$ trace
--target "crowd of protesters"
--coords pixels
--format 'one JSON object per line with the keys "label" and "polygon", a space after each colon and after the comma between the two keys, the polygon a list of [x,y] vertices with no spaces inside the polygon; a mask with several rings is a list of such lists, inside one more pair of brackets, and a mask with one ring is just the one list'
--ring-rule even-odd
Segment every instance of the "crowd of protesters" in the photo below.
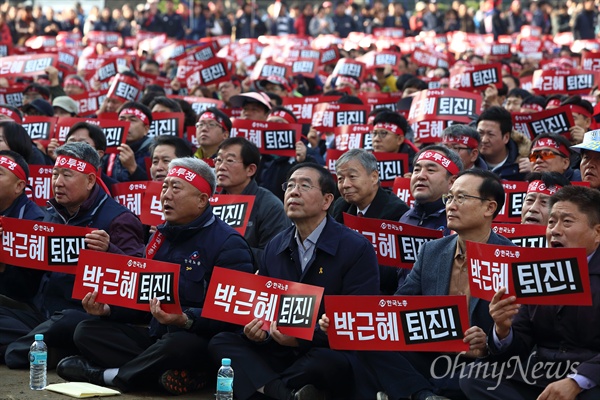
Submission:
{"label": "crowd of protesters", "polygon": [[[0,158],[0,216],[91,228],[85,236],[86,249],[179,264],[179,299],[183,312],[170,312],[154,297],[144,311],[102,303],[92,290],[81,300],[72,298],[75,276],[63,272],[34,270],[0,263],[0,359],[11,368],[28,368],[28,349],[37,333],[43,333],[49,348],[48,366],[65,379],[111,386],[127,391],[159,387],[175,395],[204,388],[222,358],[230,357],[235,371],[234,389],[237,399],[473,399],[534,398],[595,399],[599,397],[600,325],[596,323],[600,299],[600,194],[600,108],[597,1],[568,1],[556,8],[549,1],[512,2],[506,10],[501,1],[483,1],[477,11],[456,0],[440,13],[438,1],[417,2],[413,11],[402,4],[374,1],[365,6],[344,2],[298,5],[277,1],[262,11],[249,2],[227,11],[222,0],[205,4],[150,0],[143,4],[84,12],[80,4],[61,10],[37,6],[0,6]],[[312,341],[289,336],[277,322],[256,318],[241,327],[201,316],[215,267],[323,287],[325,295],[467,296],[469,325],[460,333],[468,349],[455,359],[470,368],[516,356],[528,361],[532,350],[542,364],[577,361],[577,367],[530,385],[508,377],[496,391],[485,388],[492,383],[476,375],[440,377],[432,364],[447,353],[340,351],[329,349],[327,333],[340,327],[324,314],[326,300],[321,303]],[[516,223],[543,227],[548,248],[584,248],[589,265],[592,306],[519,305],[500,286],[491,301],[470,296],[466,241],[513,247],[512,242],[491,229],[498,215],[505,215],[505,188],[517,182],[528,182]],[[434,231],[441,237],[422,246],[411,270],[380,263],[376,243],[346,227],[345,215],[386,220]],[[142,225],[140,211],[114,199],[116,184],[161,181],[160,203],[165,223]],[[248,195],[255,198],[243,236],[220,218],[211,204],[215,193],[224,196]],[[286,125],[297,127],[299,140],[286,143],[286,157],[269,151],[258,133],[243,135],[244,122],[273,129]],[[33,184],[34,197],[46,192],[29,179],[33,166],[52,169],[52,193],[47,192],[48,208],[40,208],[26,196],[26,184]],[[389,190],[391,180],[378,164],[391,159],[406,162],[391,179],[404,178],[412,202]],[[32,141],[32,123],[69,121],[65,134]],[[122,141],[111,145],[103,124],[117,119],[128,126]],[[184,120],[174,131],[163,132],[157,122],[166,112]],[[307,97],[324,107],[318,109],[298,102]],[[362,141],[348,140],[348,132],[364,136]],[[450,104],[443,113],[434,98]],[[346,110],[343,122],[331,121]],[[543,124],[538,115],[552,115]]]}

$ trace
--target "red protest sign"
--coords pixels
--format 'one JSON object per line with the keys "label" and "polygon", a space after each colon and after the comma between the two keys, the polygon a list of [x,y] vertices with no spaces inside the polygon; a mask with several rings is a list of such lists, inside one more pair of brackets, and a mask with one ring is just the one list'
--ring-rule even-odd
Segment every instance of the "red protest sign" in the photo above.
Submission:
{"label": "red protest sign", "polygon": [[325,132],[333,132],[334,128],[339,126],[355,124],[367,124],[367,117],[370,107],[365,105],[347,104],[319,103],[313,109],[312,127],[318,131]]}
{"label": "red protest sign", "polygon": [[45,74],[46,67],[52,66],[57,67],[58,65],[58,58],[57,54],[44,53],[42,54],[17,55],[0,58],[0,76],[7,78],[14,78],[27,76],[32,77]]}
{"label": "red protest sign", "polygon": [[432,89],[419,91],[414,97],[409,111],[408,122],[412,124],[421,121],[432,121],[443,120],[469,124],[480,111],[482,101],[480,95],[457,90],[447,89]]}
{"label": "red protest sign", "polygon": [[490,301],[496,292],[502,287],[508,288],[505,296],[517,296],[517,303],[543,305],[588,305],[592,304],[587,258],[585,248],[546,248],[542,251],[537,248],[505,246],[476,243],[467,241],[466,251],[469,270],[469,283],[471,296],[477,297]]}
{"label": "red protest sign", "polygon": [[308,96],[304,97],[283,97],[283,106],[291,110],[296,117],[299,124],[311,124],[315,105],[319,103],[327,103],[337,101],[341,96]]}
{"label": "red protest sign", "polygon": [[393,184],[393,193],[406,203],[408,206],[412,207],[415,200],[411,193],[410,184],[410,178],[396,177]]}
{"label": "red protest sign", "polygon": [[343,213],[344,225],[359,232],[371,242],[377,254],[379,265],[403,268],[412,268],[417,256],[420,246],[429,241],[443,237],[442,231],[424,228],[403,223],[392,221],[358,217],[345,213]]}
{"label": "red protest sign", "polygon": [[29,165],[29,173],[28,184],[32,188],[26,187],[25,192],[28,198],[35,202],[38,206],[43,207],[47,206],[47,202],[52,196],[51,188],[52,172],[53,167],[45,165]]}
{"label": "red protest sign", "polygon": [[209,98],[200,97],[192,96],[176,96],[170,95],[169,98],[176,99],[184,100],[189,103],[196,114],[199,114],[209,108],[213,107],[217,108],[221,110],[225,107],[223,101],[215,99]]}
{"label": "red protest sign", "polygon": [[359,82],[363,81],[366,75],[366,67],[365,63],[358,61],[353,60],[346,58],[342,58],[337,62],[335,67],[331,75],[338,76],[345,76],[350,77],[355,79]]}
{"label": "red protest sign", "polygon": [[107,97],[112,98],[116,98],[121,100],[125,102],[132,101],[136,101],[141,94],[143,87],[138,80],[129,76],[118,74],[113,79],[110,87],[107,94]]}
{"label": "red protest sign", "polygon": [[394,183],[395,178],[401,176],[408,172],[408,153],[397,153],[375,152],[372,154],[376,157],[377,161],[380,183],[382,187],[392,187]]}
{"label": "red protest sign", "polygon": [[[311,47],[303,46],[299,46],[295,47],[286,47],[281,55],[281,60],[290,61],[297,61],[302,59],[307,60],[317,61],[317,65],[321,58],[321,51]],[[262,56],[265,57],[264,50]]]}
{"label": "red protest sign", "polygon": [[118,154],[119,152],[118,147],[125,143],[127,138],[130,122],[110,119],[101,118],[97,120],[106,138],[106,148],[105,153],[110,154]]}
{"label": "red protest sign", "polygon": [[574,95],[578,94],[583,95],[588,94],[597,81],[600,80],[600,72],[596,72],[581,70],[569,69],[571,70],[536,70],[533,75],[533,91],[539,95],[551,95],[557,93],[562,93],[570,95]]}
{"label": "red protest sign", "polygon": [[385,37],[398,38],[402,38],[406,35],[404,29],[400,28],[394,28],[390,27],[384,28],[380,27],[378,28],[373,28],[373,35],[376,37]]}
{"label": "red protest sign", "polygon": [[3,230],[2,241],[2,247],[0,251],[0,262],[28,268],[64,273],[75,274],[79,253],[85,246],[84,238],[87,233],[91,233],[95,229],[57,224],[2,217],[1,221]]}
{"label": "red protest sign", "polygon": [[218,84],[221,82],[229,81],[231,76],[230,64],[227,60],[220,58],[214,58],[213,60],[204,62],[199,66],[194,67],[185,74],[185,81],[188,88],[190,89],[199,85],[209,85]]}
{"label": "red protest sign", "polygon": [[287,65],[270,60],[261,59],[255,65],[250,76],[251,80],[255,81],[268,78],[270,76],[277,76],[286,80],[287,80],[290,75],[290,69]]}
{"label": "red protest sign", "polygon": [[160,200],[162,189],[162,182],[154,181],[149,181],[147,182],[137,182],[140,184],[145,183],[146,189],[142,198],[140,220],[143,224],[150,226],[157,226],[165,222]]}
{"label": "red protest sign", "polygon": [[361,148],[372,151],[372,137],[371,132],[374,128],[370,125],[348,125],[344,126],[341,126],[334,129],[335,139],[335,149],[342,151],[346,151],[352,149]]}
{"label": "red protest sign", "polygon": [[309,78],[315,78],[318,72],[319,64],[319,60],[309,59],[300,59],[291,62],[290,69],[292,76],[296,76],[300,75]]}
{"label": "red protest sign", "polygon": [[57,117],[35,116],[25,116],[22,125],[27,132],[31,139],[37,141],[45,147],[47,146],[53,136]]}
{"label": "red protest sign", "polygon": [[422,48],[420,49],[415,49],[412,53],[412,59],[417,65],[425,67],[438,68],[449,68],[451,63],[449,57],[445,54],[434,51],[430,51]]}
{"label": "red protest sign", "polygon": [[320,287],[227,269],[215,267],[210,282],[201,316],[244,326],[255,318],[263,320],[262,330],[269,331],[271,321],[276,321],[278,328],[283,334],[307,340],[312,340],[315,324],[319,317],[318,313],[324,289]]}
{"label": "red protest sign", "polygon": [[57,139],[60,144],[64,144],[66,140],[66,136],[71,129],[73,125],[80,122],[84,122],[95,125],[101,125],[98,119],[87,118],[67,117],[58,117],[55,125],[53,138]]}
{"label": "red protest sign", "polygon": [[23,85],[13,85],[8,88],[0,88],[0,104],[5,104],[13,106],[19,108],[23,105],[23,91],[26,87]]}
{"label": "red protest sign", "polygon": [[509,239],[517,246],[524,247],[545,248],[547,243],[546,238],[546,225],[528,224],[492,224],[492,231]]}
{"label": "red protest sign", "polygon": [[171,43],[167,44],[159,49],[154,51],[156,61],[161,65],[170,60],[174,60],[176,61],[185,57],[186,56],[185,49],[185,41],[170,41]]}
{"label": "red protest sign", "polygon": [[209,199],[211,205],[213,209],[213,214],[218,217],[241,234],[242,236],[245,235],[249,220],[255,200],[255,196],[251,195],[240,195],[218,194]]}
{"label": "red protest sign", "polygon": [[105,99],[107,94],[106,90],[100,91],[85,92],[81,94],[73,95],[69,96],[73,99],[78,103],[79,107],[79,115],[84,116],[90,116],[95,114],[100,108]]}
{"label": "red protest sign", "polygon": [[469,91],[484,91],[489,85],[493,85],[499,89],[502,87],[502,68],[500,63],[495,63],[493,64],[486,64],[471,66],[465,66],[458,68],[452,68],[450,75],[450,87],[454,89]]}
{"label": "red protest sign", "polygon": [[250,120],[235,119],[233,122],[233,127],[231,132],[231,136],[240,136],[244,137],[256,145],[262,154],[269,154],[287,157],[295,157],[296,153],[295,147],[295,143],[300,140],[301,132],[301,124],[294,124],[254,121]]}
{"label": "red protest sign", "polygon": [[504,181],[502,182],[505,193],[505,204],[493,221],[497,223],[520,223],[522,206],[525,198],[528,186],[528,182],[516,181]]}
{"label": "red protest sign", "polygon": [[127,208],[138,217],[142,214],[142,200],[148,189],[148,181],[139,181],[137,182],[127,182],[112,184],[111,190],[113,198],[120,204]]}
{"label": "red protest sign", "polygon": [[199,45],[192,48],[186,52],[186,58],[197,61],[207,61],[217,56],[215,50],[211,44],[207,44],[205,45]]}
{"label": "red protest sign", "polygon": [[411,125],[411,126],[415,135],[415,139],[423,143],[437,143],[442,141],[443,132],[448,126],[452,125],[452,121],[442,120],[434,120],[432,121],[426,120],[422,121],[416,122]]}
{"label": "red protest sign", "polygon": [[147,136],[152,137],[162,135],[175,136],[183,138],[184,130],[184,124],[185,116],[183,112],[154,112],[152,115],[153,119]]}
{"label": "red protest sign", "polygon": [[369,112],[375,109],[380,108],[386,108],[392,111],[398,111],[398,107],[397,103],[401,98],[401,92],[387,93],[370,93],[360,92],[358,96],[363,103],[370,106]]}
{"label": "red protest sign", "polygon": [[330,317],[330,325],[328,331],[329,344],[332,349],[341,350],[421,351],[450,352],[468,351],[468,344],[463,342],[464,333],[469,327],[469,321],[466,296],[331,296],[327,295],[325,299],[326,314]]}
{"label": "red protest sign", "polygon": [[149,302],[154,298],[160,300],[162,310],[168,313],[178,314],[182,312],[180,304],[178,291],[180,266],[176,264],[118,254],[86,250],[82,250],[79,259],[72,295],[74,299],[82,299],[86,294],[94,291],[98,292],[96,300],[103,303],[138,310],[149,311],[150,307]]}
{"label": "red protest sign", "polygon": [[118,46],[119,41],[121,38],[121,34],[118,32],[96,31],[89,31],[85,36],[86,42],[89,46],[94,45],[99,43],[106,45],[108,48]]}
{"label": "red protest sign", "polygon": [[570,132],[569,128],[575,125],[572,113],[567,105],[556,108],[533,113],[520,113],[512,114],[513,125],[515,130],[525,134],[531,139],[533,139],[540,134],[545,133],[551,133],[563,135],[570,139]]}

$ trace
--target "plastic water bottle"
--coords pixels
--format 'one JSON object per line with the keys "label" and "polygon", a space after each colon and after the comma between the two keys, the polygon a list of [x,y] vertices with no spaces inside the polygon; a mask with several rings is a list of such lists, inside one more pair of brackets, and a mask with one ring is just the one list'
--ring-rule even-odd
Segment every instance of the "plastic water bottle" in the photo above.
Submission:
{"label": "plastic water bottle", "polygon": [[233,386],[234,372],[231,366],[231,360],[228,358],[222,358],[222,366],[219,368],[217,378],[217,385],[216,400],[233,400]]}
{"label": "plastic water bottle", "polygon": [[44,340],[44,334],[35,334],[35,340],[30,349],[29,355],[30,365],[30,389],[35,390],[43,390],[47,384],[47,347],[43,340]]}

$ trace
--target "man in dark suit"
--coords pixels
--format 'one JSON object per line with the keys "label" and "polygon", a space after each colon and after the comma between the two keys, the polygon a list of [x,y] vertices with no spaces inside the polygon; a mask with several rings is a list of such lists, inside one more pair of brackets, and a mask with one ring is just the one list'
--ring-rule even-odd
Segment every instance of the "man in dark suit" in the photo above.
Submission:
{"label": "man in dark suit", "polygon": [[[377,168],[377,160],[374,155],[363,149],[352,149],[342,155],[336,162],[336,174],[338,178],[338,189],[341,195],[333,204],[332,216],[337,221],[343,224],[343,213],[371,218],[397,221],[409,208],[404,201],[389,191],[382,188],[379,183],[379,174]],[[398,283],[397,269],[393,267],[379,266],[381,294],[392,294],[396,291]]]}
{"label": "man in dark suit", "polygon": [[566,186],[550,197],[550,214],[547,226],[547,242],[550,247],[585,248],[588,258],[589,274],[592,296],[592,306],[560,306],[518,305],[514,296],[501,300],[506,290],[501,287],[490,303],[489,312],[495,323],[488,336],[487,343],[491,355],[490,362],[504,361],[515,356],[520,356],[520,364],[527,367],[526,374],[508,367],[505,371],[511,375],[487,379],[477,376],[461,381],[461,387],[471,398],[484,399],[547,399],[584,400],[600,398],[600,309],[600,254],[597,250],[600,242],[600,191],[578,186]]}
{"label": "man in dark suit", "polygon": [[[465,241],[493,244],[513,245],[511,241],[494,233],[491,229],[492,221],[504,205],[504,190],[498,176],[488,171],[470,169],[459,173],[448,194],[444,196],[449,229],[454,230],[457,234],[427,242],[420,247],[417,259],[403,286],[395,293],[399,295],[467,295],[469,303],[469,319],[472,326],[465,331],[464,341],[470,344],[470,350],[455,361],[469,362],[486,354],[486,333],[493,323],[488,312],[488,301],[469,297],[468,274],[466,262]],[[360,352],[361,359],[372,372],[377,382],[378,390],[384,390],[390,399],[410,398],[419,400],[446,399],[441,395],[447,395],[454,399],[466,398],[458,386],[459,374],[447,375],[452,366],[438,360],[440,353],[386,352]]]}

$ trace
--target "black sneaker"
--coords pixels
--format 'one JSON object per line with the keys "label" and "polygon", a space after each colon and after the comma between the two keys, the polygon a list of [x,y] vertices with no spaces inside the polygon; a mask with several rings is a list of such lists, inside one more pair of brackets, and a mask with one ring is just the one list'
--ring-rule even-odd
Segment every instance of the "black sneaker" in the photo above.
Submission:
{"label": "black sneaker", "polygon": [[181,370],[168,370],[162,374],[159,380],[160,385],[168,392],[175,395],[179,395],[193,392],[204,388],[207,384],[207,378],[206,373],[197,371]]}

